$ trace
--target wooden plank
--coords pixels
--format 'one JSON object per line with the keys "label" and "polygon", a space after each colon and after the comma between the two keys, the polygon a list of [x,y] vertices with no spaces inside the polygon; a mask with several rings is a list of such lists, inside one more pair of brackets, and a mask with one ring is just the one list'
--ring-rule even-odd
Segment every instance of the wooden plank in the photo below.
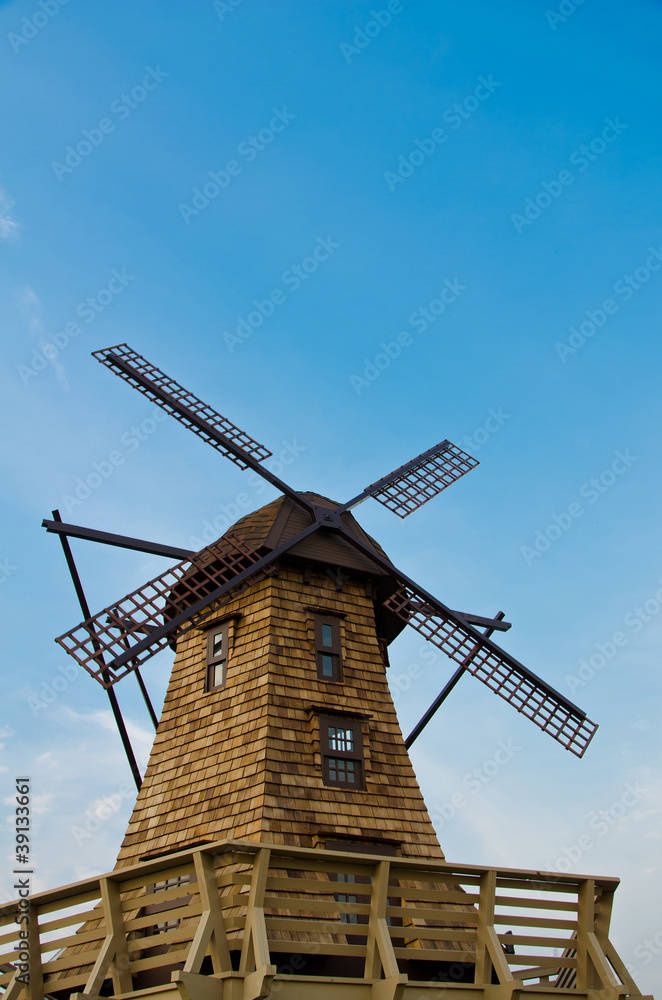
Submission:
{"label": "wooden plank", "polygon": [[[153,926],[157,924],[166,922],[170,919],[170,915],[173,911],[167,910],[157,912],[127,920],[126,919],[124,924],[127,934],[144,928]],[[184,910],[175,910],[176,917],[192,921],[200,917],[202,911],[199,905],[190,905]]]}
{"label": "wooden plank", "polygon": [[479,902],[479,894],[430,889],[425,887],[417,888],[399,885],[397,891],[397,895],[415,905],[421,902],[434,902],[443,905],[460,905],[464,907],[477,906]]}
{"label": "wooden plank", "polygon": [[[91,949],[78,954],[69,954],[57,959],[53,959],[43,964],[43,972],[45,976],[54,974],[54,973],[84,965],[93,966],[97,954],[100,949]],[[85,974],[82,978],[85,979]]]}
{"label": "wooden plank", "polygon": [[[267,932],[273,932],[298,931],[302,933],[308,933],[318,937],[322,934],[343,935],[348,934],[368,937],[368,925],[343,922],[339,920],[308,920],[296,917],[266,917]],[[274,942],[278,939],[273,938]]]}
{"label": "wooden plank", "polygon": [[417,908],[402,906],[388,905],[386,911],[387,916],[413,920],[431,920],[470,927],[476,926],[478,922],[478,911],[465,912],[449,909]]}
{"label": "wooden plank", "polygon": [[560,900],[538,899],[523,897],[502,896],[497,893],[495,900],[496,906],[512,906],[553,910],[560,910],[577,912],[577,903],[573,901]]}
{"label": "wooden plank", "polygon": [[131,967],[133,973],[141,972],[149,969],[162,968],[164,965],[169,966],[185,962],[188,953],[188,949],[183,950],[147,958],[134,960]]}
{"label": "wooden plank", "polygon": [[524,946],[524,947],[559,948],[563,950],[569,947],[574,948],[576,943],[574,938],[560,938],[530,935],[516,935],[507,933],[498,935],[498,936],[503,945]]}
{"label": "wooden plank", "polygon": [[[293,913],[300,911],[320,912],[328,915],[335,912],[342,913],[351,913],[367,915],[369,911],[369,903],[348,903],[335,900],[332,896],[322,899],[313,899],[309,897],[298,898],[265,896],[264,905],[265,910],[275,909],[289,911]],[[336,887],[344,890],[341,894],[345,894],[346,884],[342,883],[336,883]],[[271,916],[267,913],[267,920],[272,919],[277,915]],[[387,908],[388,915],[391,908]]]}
{"label": "wooden plank", "polygon": [[76,883],[43,893],[36,894],[30,898],[38,905],[40,917],[48,913],[60,911],[66,908],[82,905],[92,902],[101,903],[101,893],[99,887],[99,879],[95,879],[92,883],[93,887],[85,891],[79,891],[78,886],[90,886],[90,880],[80,883]]}
{"label": "wooden plank", "polygon": [[577,958],[561,957],[556,957],[548,955],[530,954],[522,955],[509,956],[510,963],[515,966],[525,966],[531,963],[542,966],[543,965],[549,967],[551,963],[558,968],[576,968],[577,962]]}
{"label": "wooden plank", "polygon": [[471,963],[475,962],[476,954],[472,951],[462,951],[447,949],[417,949],[395,946],[394,951],[396,958],[420,961],[443,962],[466,962]]}
{"label": "wooden plank", "polygon": [[77,934],[45,941],[42,937],[41,946],[42,955],[52,951],[56,951],[63,948],[72,947],[79,945],[88,944],[91,942],[102,942],[104,939],[103,927],[85,932],[82,931]]}
{"label": "wooden plank", "polygon": [[81,972],[57,980],[57,990],[60,991],[75,989],[77,987],[83,988],[86,978],[86,973],[82,969]]}
{"label": "wooden plank", "polygon": [[575,931],[577,928],[577,920],[568,920],[553,918],[538,917],[509,914],[496,914],[494,920],[495,924],[502,925],[532,927],[540,927],[552,930],[564,930]]}
{"label": "wooden plank", "polygon": [[127,947],[133,959],[133,954],[142,951],[146,951],[154,947],[161,947],[170,946],[174,944],[181,944],[185,942],[190,945],[195,935],[195,924],[190,924],[183,926],[179,926],[170,930],[157,932],[153,934],[132,939],[127,942]]}
{"label": "wooden plank", "polygon": [[[272,942],[272,950],[274,954],[282,953],[289,954],[309,954],[318,955],[322,950],[325,955],[353,956],[363,958],[365,957],[365,945],[339,944],[332,942],[324,942],[321,947],[319,941],[309,941],[294,939],[283,939]],[[412,950],[407,950],[407,956],[412,957]],[[417,959],[420,953],[417,949],[416,955]],[[458,952],[452,952],[457,958]]]}
{"label": "wooden plank", "polygon": [[79,914],[71,914],[49,921],[40,921],[40,930],[42,937],[46,934],[59,929],[76,924],[82,924],[91,919],[94,919],[99,916],[99,910],[89,910]]}

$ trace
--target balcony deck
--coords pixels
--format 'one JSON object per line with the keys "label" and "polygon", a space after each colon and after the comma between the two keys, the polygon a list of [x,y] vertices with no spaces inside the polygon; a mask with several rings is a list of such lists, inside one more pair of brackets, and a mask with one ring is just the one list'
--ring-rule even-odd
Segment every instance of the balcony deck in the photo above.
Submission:
{"label": "balcony deck", "polygon": [[28,953],[17,951],[17,901],[0,906],[0,982],[6,1000],[107,996],[161,1000],[253,1000],[274,995],[290,1000],[431,1000],[451,993],[460,1000],[569,997],[602,1000],[642,996],[609,940],[609,923],[617,879],[453,864],[443,861],[336,852],[247,842],[221,840],[29,897],[23,908],[29,919]]}

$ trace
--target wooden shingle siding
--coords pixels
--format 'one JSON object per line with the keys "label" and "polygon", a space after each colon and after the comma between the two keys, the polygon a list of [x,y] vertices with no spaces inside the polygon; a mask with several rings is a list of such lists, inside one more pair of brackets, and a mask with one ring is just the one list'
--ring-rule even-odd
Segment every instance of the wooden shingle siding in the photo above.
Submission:
{"label": "wooden shingle siding", "polygon": [[[402,855],[443,858],[405,748],[389,691],[375,623],[374,605],[363,569],[346,567],[341,591],[320,561],[306,563],[287,556],[281,561],[278,574],[258,583],[218,610],[218,618],[235,614],[225,687],[205,693],[206,635],[203,627],[180,637],[162,715],[144,781],[117,861],[120,866],[197,843],[231,837],[310,847],[327,839],[372,839],[399,843]],[[323,784],[318,717],[339,712],[360,716],[364,742],[365,791]],[[312,625],[314,612],[341,615],[343,678],[341,683],[318,679]],[[277,501],[239,522],[231,529],[257,548],[264,543],[284,501]],[[298,521],[281,513],[277,527],[281,536],[298,530]],[[333,569],[344,560],[345,551],[334,550],[331,537],[325,551]]]}

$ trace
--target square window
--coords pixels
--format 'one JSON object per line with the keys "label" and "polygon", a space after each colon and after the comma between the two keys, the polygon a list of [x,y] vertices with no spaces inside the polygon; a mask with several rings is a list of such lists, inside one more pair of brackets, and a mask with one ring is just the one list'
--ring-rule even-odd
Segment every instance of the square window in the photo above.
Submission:
{"label": "square window", "polygon": [[326,716],[320,718],[320,727],[322,762],[322,776],[325,784],[350,789],[365,788],[363,768],[363,735],[360,721],[351,719]]}

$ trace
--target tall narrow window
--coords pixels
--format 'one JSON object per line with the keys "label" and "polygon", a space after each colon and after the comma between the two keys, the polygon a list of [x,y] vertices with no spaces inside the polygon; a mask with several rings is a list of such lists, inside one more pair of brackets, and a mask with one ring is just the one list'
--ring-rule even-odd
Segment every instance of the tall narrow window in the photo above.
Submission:
{"label": "tall narrow window", "polygon": [[342,680],[342,666],[340,628],[340,619],[315,615],[315,643],[318,678],[325,680],[338,682]]}
{"label": "tall narrow window", "polygon": [[360,720],[334,717],[320,717],[320,725],[323,779],[325,784],[351,789],[361,789],[365,788],[363,762],[363,738]]}
{"label": "tall narrow window", "polygon": [[227,669],[229,634],[229,622],[226,621],[210,629],[207,635],[207,668],[206,691],[212,691],[224,686],[227,678]]}

